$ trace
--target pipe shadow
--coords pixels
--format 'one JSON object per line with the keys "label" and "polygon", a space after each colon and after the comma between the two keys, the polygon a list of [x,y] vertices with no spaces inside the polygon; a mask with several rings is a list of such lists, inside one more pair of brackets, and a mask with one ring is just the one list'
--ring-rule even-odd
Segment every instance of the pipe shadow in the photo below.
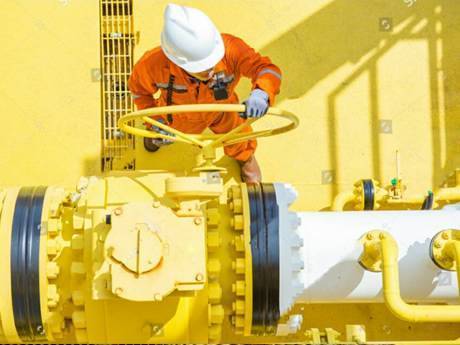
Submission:
{"label": "pipe shadow", "polygon": [[[360,283],[364,274],[363,268],[355,261],[349,260],[351,261],[343,261],[330,268],[321,278],[309,286],[305,291],[306,296],[314,295],[316,300],[323,300],[325,301],[330,300],[331,296],[336,296],[337,299],[345,300],[356,288]],[[338,291],[340,291],[340,296],[338,296]]]}
{"label": "pipe shadow", "polygon": [[[403,40],[424,40],[428,42],[428,52],[431,123],[431,138],[432,154],[423,152],[411,152],[422,160],[431,162],[433,171],[432,182],[433,186],[437,186],[445,180],[445,175],[460,165],[460,99],[458,90],[460,89],[460,65],[457,58],[460,54],[460,5],[454,1],[446,0],[428,0],[421,2],[394,1],[390,2],[336,0],[325,6],[261,49],[261,54],[269,56],[281,67],[283,74],[283,85],[278,101],[300,98],[333,72],[348,64],[356,65],[357,69],[337,83],[337,87],[326,96],[328,125],[329,169],[335,170],[335,180],[330,191],[331,198],[338,193],[338,182],[344,169],[339,166],[338,140],[337,107],[338,97],[358,78],[367,73],[369,82],[368,92],[364,97],[369,97],[369,127],[372,149],[371,165],[373,178],[382,179],[381,159],[382,153],[381,135],[379,125],[379,85],[378,63],[385,54]],[[413,80],[408,80],[408,89],[411,83],[416,83],[418,78],[415,74]],[[361,133],[349,133],[351,138]],[[351,118],[353,114],[346,114]]]}

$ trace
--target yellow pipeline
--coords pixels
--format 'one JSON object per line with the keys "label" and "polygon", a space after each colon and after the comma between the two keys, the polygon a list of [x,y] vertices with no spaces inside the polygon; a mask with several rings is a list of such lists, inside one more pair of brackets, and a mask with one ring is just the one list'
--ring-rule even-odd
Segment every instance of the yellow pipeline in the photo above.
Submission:
{"label": "yellow pipeline", "polygon": [[[460,306],[456,305],[412,305],[405,302],[401,297],[399,281],[398,254],[398,249],[397,244],[393,237],[387,233],[381,232],[377,243],[382,263],[383,289],[384,299],[387,306],[392,313],[399,318],[411,322],[460,322]],[[460,246],[456,246],[457,256],[459,253]],[[365,251],[370,247],[365,246]]]}
{"label": "yellow pipeline", "polygon": [[353,192],[347,191],[348,192],[343,192],[337,195],[334,199],[332,207],[332,211],[343,211],[344,208],[346,204],[355,200],[356,196]]}
{"label": "yellow pipeline", "polygon": [[435,198],[436,200],[449,201],[456,201],[460,200],[460,187],[453,187],[451,188],[444,188],[440,189],[436,194],[435,192]]}
{"label": "yellow pipeline", "polygon": [[455,262],[455,266],[457,274],[457,279],[459,291],[460,294],[460,241],[456,240],[450,240],[448,244],[446,249],[447,253],[446,254],[450,256]]}
{"label": "yellow pipeline", "polygon": [[[383,204],[395,206],[403,204],[422,205],[425,199],[425,195],[417,195],[399,198],[393,198],[389,193],[389,191],[383,188],[376,188],[375,194],[376,202],[376,208]],[[354,191],[346,191],[338,194],[334,199],[332,207],[332,211],[343,211],[346,204],[353,201],[356,202],[361,202],[364,197],[363,190],[358,190],[355,185]],[[457,187],[442,188],[434,192],[434,204],[435,206],[437,201],[450,202],[460,201],[460,186],[455,186]]]}

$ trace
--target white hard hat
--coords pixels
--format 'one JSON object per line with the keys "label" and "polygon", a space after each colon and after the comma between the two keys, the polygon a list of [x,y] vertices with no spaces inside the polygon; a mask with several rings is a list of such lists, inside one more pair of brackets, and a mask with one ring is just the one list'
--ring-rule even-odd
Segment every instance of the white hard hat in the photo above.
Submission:
{"label": "white hard hat", "polygon": [[165,9],[164,18],[164,26],[161,35],[161,47],[166,56],[174,63],[185,70],[191,73],[196,73],[204,71],[213,67],[224,57],[225,50],[222,38],[218,30],[208,16],[198,9],[173,4],[169,4]]}

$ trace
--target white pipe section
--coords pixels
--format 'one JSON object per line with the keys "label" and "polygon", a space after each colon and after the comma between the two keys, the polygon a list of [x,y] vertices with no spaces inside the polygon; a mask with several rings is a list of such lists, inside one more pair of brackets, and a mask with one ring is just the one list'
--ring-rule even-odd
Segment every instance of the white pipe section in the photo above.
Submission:
{"label": "white pipe section", "polygon": [[[331,303],[382,302],[382,274],[365,270],[357,261],[363,250],[359,240],[366,232],[373,230],[383,230],[389,232],[395,239],[399,248],[399,262],[401,293],[402,297],[409,302],[438,302],[459,303],[459,292],[457,284],[456,272],[443,271],[434,264],[430,257],[430,240],[439,232],[446,229],[460,229],[460,211],[452,209],[443,211],[372,211],[350,212],[306,212],[296,213],[301,220],[301,225],[295,230],[303,241],[304,246],[300,250],[305,268],[297,274],[303,289],[295,298],[295,302],[318,303]],[[281,266],[288,265],[281,262]]]}

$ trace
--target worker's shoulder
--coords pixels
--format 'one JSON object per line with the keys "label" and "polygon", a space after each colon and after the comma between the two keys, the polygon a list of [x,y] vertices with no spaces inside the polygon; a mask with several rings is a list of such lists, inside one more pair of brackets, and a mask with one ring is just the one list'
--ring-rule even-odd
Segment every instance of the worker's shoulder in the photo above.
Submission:
{"label": "worker's shoulder", "polygon": [[244,41],[242,39],[234,35],[227,33],[222,33],[221,35],[225,45],[240,41]]}
{"label": "worker's shoulder", "polygon": [[222,33],[222,37],[226,51],[227,54],[232,54],[232,52],[239,51],[246,49],[246,48],[250,46],[241,38],[231,34],[226,33]]}
{"label": "worker's shoulder", "polygon": [[146,51],[136,64],[144,65],[148,66],[150,69],[157,68],[162,68],[168,66],[168,60],[161,47],[156,47],[152,49],[147,51]]}

